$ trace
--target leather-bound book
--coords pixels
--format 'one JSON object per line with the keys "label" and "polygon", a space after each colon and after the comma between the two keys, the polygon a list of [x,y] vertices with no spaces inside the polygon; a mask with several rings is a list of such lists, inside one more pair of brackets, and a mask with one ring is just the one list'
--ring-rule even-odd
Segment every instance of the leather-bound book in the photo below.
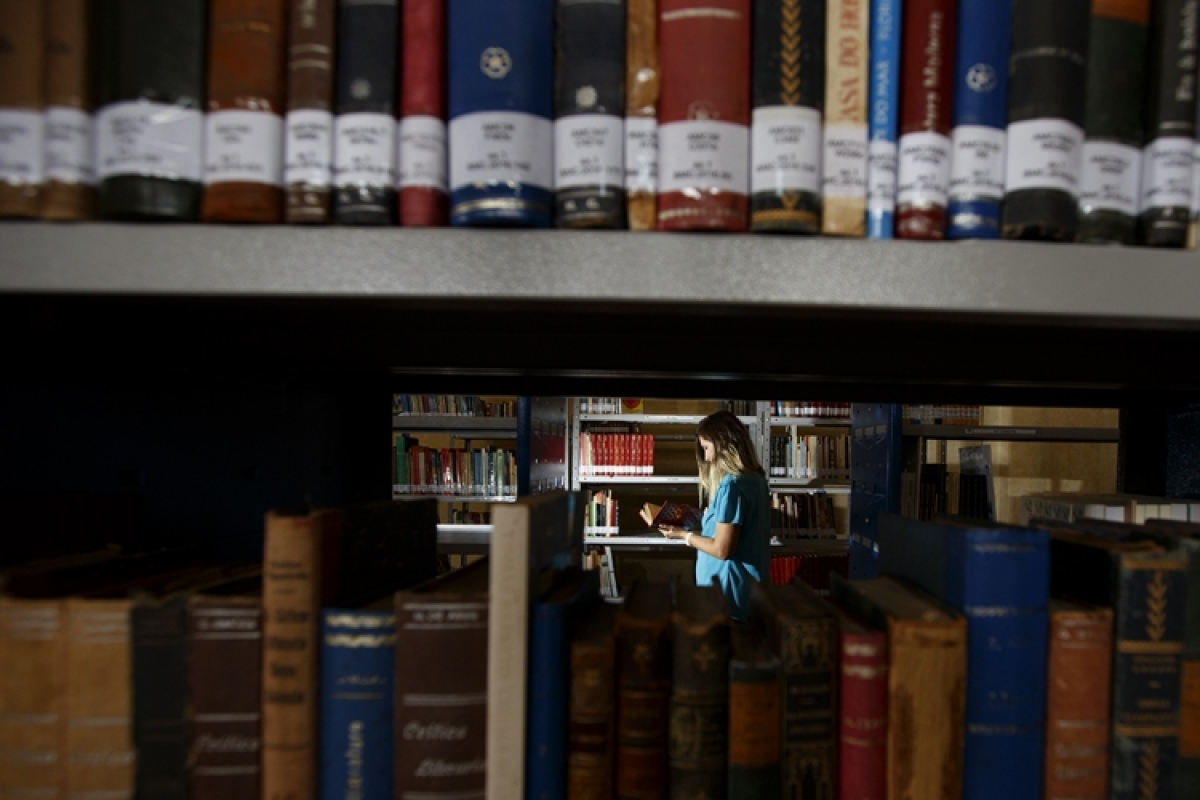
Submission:
{"label": "leather-bound book", "polygon": [[825,3],[821,0],[769,0],[753,4],[753,108],[751,142],[751,230],[815,234],[820,232],[821,186],[822,113],[825,96]]}
{"label": "leather-bound book", "polygon": [[415,227],[444,226],[448,223],[446,100],[446,0],[403,0],[401,29],[400,120],[397,136],[398,160],[399,221],[401,225]]}
{"label": "leather-bound book", "polygon": [[1096,0],[1092,3],[1089,32],[1083,172],[1080,193],[1080,242],[1134,244],[1136,240],[1138,211],[1140,203],[1144,113],[1147,28],[1150,14],[1150,0]]}
{"label": "leather-bound book", "polygon": [[67,676],[65,603],[56,599],[31,599],[0,596],[0,781],[11,792],[54,800],[64,799],[65,770],[60,758]]}
{"label": "leather-bound book", "polygon": [[658,229],[666,231],[709,230],[746,231],[749,220],[749,129],[751,118],[750,78],[751,4],[748,0],[659,0],[659,38],[662,79],[659,112],[659,172]]}
{"label": "leather-bound book", "polygon": [[286,186],[286,221],[290,223],[323,224],[331,221],[334,72],[337,0],[289,0],[287,64],[287,113],[285,123],[284,181]]}
{"label": "leather-bound book", "polygon": [[573,635],[570,646],[570,675],[571,687],[568,714],[567,771],[567,800],[612,800],[614,787],[615,721],[617,708],[616,695],[616,652],[615,629],[617,606],[603,602],[593,610],[590,616]]}
{"label": "leather-bound book", "polygon": [[827,7],[826,83],[822,164],[822,193],[823,199],[822,234],[861,237],[866,235],[867,172],[869,155],[867,122],[868,87],[868,34],[871,7],[859,0],[830,0]]}
{"label": "leather-bound book", "polygon": [[898,137],[902,0],[871,0],[870,39],[869,150],[867,208],[867,237],[874,239],[893,239],[897,167],[897,141]]}
{"label": "leather-bound book", "polygon": [[759,624],[738,625],[733,631],[731,657],[729,665],[729,717],[728,798],[772,798],[781,796],[780,742],[781,692],[781,660],[772,649],[767,635]]}
{"label": "leather-bound book", "polygon": [[1145,146],[1143,151],[1141,208],[1139,223],[1141,244],[1163,247],[1182,247],[1186,245],[1188,224],[1190,220],[1193,160],[1191,156],[1196,138],[1196,120],[1198,11],[1194,0],[1159,0],[1151,5],[1147,60]]}
{"label": "leather-bound book", "polygon": [[626,22],[625,0],[558,0],[556,34],[555,171],[556,225],[563,228],[622,228],[625,217],[624,169],[625,46]]}
{"label": "leather-bound book", "polygon": [[838,729],[838,767],[839,771],[838,796],[841,800],[883,800],[887,797],[886,768],[887,758],[888,668],[887,638],[884,631],[869,625],[835,604],[838,621],[839,636]]}
{"label": "leather-bound book", "polygon": [[554,213],[553,178],[554,165],[553,88],[554,0],[448,0],[448,49],[450,213],[451,225],[551,227]]}
{"label": "leather-bound book", "polygon": [[630,230],[641,231],[653,230],[657,228],[658,152],[658,108],[661,86],[658,33],[658,0],[626,0],[627,13],[626,47],[625,172],[628,223]]}
{"label": "leather-bound book", "polygon": [[211,19],[209,36],[208,97],[205,138],[205,185],[201,216],[205,222],[276,223],[283,222],[283,170],[285,87],[286,0],[210,0]]}
{"label": "leather-bound book", "polygon": [[1011,47],[1009,63],[1009,92],[1005,194],[1002,216],[1002,237],[1010,239],[1074,241],[1078,234],[1078,200],[1082,167],[1082,154],[1090,0],[1060,0],[1051,4],[1035,0],[1013,0]]}
{"label": "leather-bound book", "polygon": [[398,0],[339,0],[333,171],[335,222],[349,225],[389,225],[395,222],[395,147],[399,19]]}
{"label": "leather-bound book", "polygon": [[618,798],[666,798],[668,785],[667,760],[669,721],[669,705],[672,671],[672,602],[670,585],[663,582],[635,581],[628,590],[617,618],[617,711],[616,792]]}
{"label": "leather-bound book", "polygon": [[902,27],[903,75],[921,78],[901,80],[900,130],[897,192],[896,237],[907,239],[943,239],[945,234],[945,215],[951,171],[951,146],[950,135],[954,80],[957,0],[906,0]]}
{"label": "leather-bound book", "polygon": [[92,114],[94,107],[94,0],[46,0],[46,40],[45,185],[41,217],[51,220],[79,220],[91,218],[95,210]]}
{"label": "leather-bound book", "polygon": [[44,74],[46,0],[4,0],[0,5],[0,94],[0,194],[0,217],[37,217],[41,210],[44,175],[44,123],[45,87]]}
{"label": "leather-bound book", "polygon": [[681,800],[701,796],[717,800],[726,796],[726,761],[728,753],[729,671],[731,625],[723,594],[719,587],[681,585],[677,589],[673,626],[673,674],[671,687],[668,760],[670,797]]}
{"label": "leather-bound book", "polygon": [[95,151],[99,217],[118,220],[198,221],[202,196],[205,82],[207,46],[207,1],[183,0],[165,4],[159,0],[102,0],[99,15],[99,80]]}
{"label": "leather-bound book", "polygon": [[133,710],[133,740],[139,754],[136,777],[136,795],[147,800],[188,800],[187,769],[188,754],[186,730],[187,686],[187,596],[182,593],[163,598],[140,596],[131,611],[132,677],[135,688]]}

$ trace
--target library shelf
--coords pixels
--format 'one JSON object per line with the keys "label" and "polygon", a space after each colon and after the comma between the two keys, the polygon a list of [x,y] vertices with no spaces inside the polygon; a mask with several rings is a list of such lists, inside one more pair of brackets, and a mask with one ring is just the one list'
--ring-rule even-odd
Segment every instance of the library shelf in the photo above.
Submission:
{"label": "library shelf", "polygon": [[852,421],[847,417],[804,417],[770,416],[767,421],[769,426],[773,428],[800,427],[850,427]]}
{"label": "library shelf", "polygon": [[486,554],[489,548],[493,526],[486,524],[437,524],[437,539],[439,552],[450,554]]}
{"label": "library shelf", "polygon": [[[604,422],[631,423],[654,425],[697,425],[703,420],[705,415],[634,414],[604,414],[582,413],[577,416],[580,422],[600,423]],[[739,416],[738,419],[747,425],[757,424],[757,417],[751,416]]]}
{"label": "library shelf", "polygon": [[[687,547],[683,539],[669,539],[659,534],[603,536],[585,533],[584,544],[589,547],[647,548],[674,547]],[[774,538],[771,542],[771,550],[773,554],[800,553],[844,553],[848,547],[845,539],[835,539],[835,534],[831,529],[826,537],[801,538],[782,540]]]}
{"label": "library shelf", "polygon": [[848,481],[832,482],[827,482],[823,479],[768,478],[768,486],[771,491],[776,491],[795,494],[800,493],[822,493],[830,495],[848,495],[850,491],[850,485]]}
{"label": "library shelf", "polygon": [[655,475],[633,476],[604,476],[584,475],[577,480],[581,486],[602,486],[606,485],[635,486],[643,485],[658,486],[663,485],[696,486],[699,482],[698,476],[669,476]]}
{"label": "library shelf", "polygon": [[517,417],[490,417],[463,415],[411,415],[399,414],[393,416],[392,428],[396,431],[408,432],[445,433],[460,438],[465,436],[476,438],[515,438],[517,431]]}
{"label": "library shelf", "polygon": [[1120,443],[1120,429],[1114,428],[1012,426],[993,426],[975,425],[971,426],[904,424],[903,436],[917,436],[932,440],[1016,442],[1027,441],[1066,443]]}
{"label": "library shelf", "polygon": [[500,495],[496,496],[486,495],[467,495],[443,493],[420,493],[402,492],[393,487],[392,500],[412,500],[433,498],[440,502],[453,503],[494,503],[515,502],[516,495]]}

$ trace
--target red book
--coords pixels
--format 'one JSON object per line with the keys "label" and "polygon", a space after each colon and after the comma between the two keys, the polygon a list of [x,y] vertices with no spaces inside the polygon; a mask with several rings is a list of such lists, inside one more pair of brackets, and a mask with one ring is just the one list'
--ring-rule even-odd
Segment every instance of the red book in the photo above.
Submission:
{"label": "red book", "polygon": [[658,229],[669,231],[703,230],[744,231],[748,228],[749,154],[749,128],[751,113],[751,5],[749,0],[659,0],[659,44],[662,81],[659,111],[659,168]]}
{"label": "red book", "polygon": [[839,800],[886,800],[888,670],[886,633],[865,624],[836,605],[840,627],[839,640],[840,674],[838,693],[840,703],[838,760],[839,768]]}
{"label": "red book", "polygon": [[399,223],[404,226],[445,226],[448,220],[446,140],[446,90],[445,81],[446,39],[445,0],[403,0],[402,23],[400,122],[398,140]]}

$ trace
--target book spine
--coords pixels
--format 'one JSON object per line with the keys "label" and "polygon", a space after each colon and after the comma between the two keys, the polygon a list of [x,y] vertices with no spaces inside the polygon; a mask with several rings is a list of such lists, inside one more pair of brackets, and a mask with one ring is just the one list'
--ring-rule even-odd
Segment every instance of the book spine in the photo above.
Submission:
{"label": "book spine", "polygon": [[444,226],[448,222],[446,124],[446,0],[403,0],[401,31],[401,83],[400,120],[397,134],[398,160],[399,221],[401,225],[415,227]]}
{"label": "book spine", "polygon": [[1200,540],[1180,540],[1188,553],[1186,605],[1184,613],[1184,646],[1181,664],[1179,759],[1176,774],[1176,800],[1200,795],[1200,591],[1190,587],[1200,586]]}
{"label": "book spine", "polygon": [[95,155],[99,217],[116,220],[198,221],[202,195],[207,7],[207,0],[179,0],[170,4],[154,0],[110,0],[100,5],[99,80],[98,110],[95,121]]}
{"label": "book spine", "polygon": [[886,800],[887,719],[888,691],[887,641],[882,631],[860,634],[841,632],[839,637],[840,659],[839,696],[840,700],[838,761],[839,771],[839,799],[844,800]]}
{"label": "book spine", "polygon": [[768,0],[754,4],[753,109],[751,132],[751,230],[819,234],[821,226],[821,180],[822,116],[825,88],[825,3],[820,0]]}
{"label": "book spine", "polygon": [[1013,4],[1009,82],[1007,149],[1002,230],[1003,238],[1074,241],[1078,233],[1078,197],[1081,174],[1086,72],[1091,0],[1063,0],[1051,4],[1035,0],[1012,0]]}
{"label": "book spine", "polygon": [[783,704],[781,722],[781,736],[783,788],[787,796],[833,797],[837,783],[837,679],[838,625],[833,615],[798,620],[781,626],[780,649],[782,664]]}
{"label": "book spine", "polygon": [[1091,611],[1051,611],[1047,680],[1047,702],[1044,797],[1048,800],[1065,800],[1069,798],[1107,798],[1109,765],[1108,740],[1111,687],[1112,615],[1110,608]]}
{"label": "book spine", "polygon": [[896,190],[900,71],[900,29],[903,0],[871,0],[870,32],[869,149],[867,207],[867,237],[874,239],[893,239]]}
{"label": "book spine", "polygon": [[775,659],[764,661],[741,661],[735,655],[729,663],[729,713],[728,796],[732,798],[773,798],[782,796],[780,787],[781,775],[780,761],[781,675],[780,662]]}
{"label": "book spine", "polygon": [[724,798],[727,784],[726,761],[729,750],[728,736],[730,633],[728,622],[714,622],[708,625],[691,623],[677,615],[673,635],[673,677],[671,689],[668,752],[670,797],[681,800],[701,796],[718,800]]}
{"label": "book spine", "polygon": [[64,703],[67,684],[64,603],[58,600],[28,600],[0,596],[0,783],[24,794],[49,800],[62,800],[66,772],[59,757],[64,723]]}
{"label": "book spine", "polygon": [[1080,240],[1084,242],[1135,244],[1140,204],[1147,32],[1151,0],[1098,0],[1092,5],[1089,29],[1085,129],[1082,178],[1080,190]]}
{"label": "book spine", "polygon": [[1146,87],[1146,142],[1143,152],[1141,207],[1139,222],[1141,243],[1151,246],[1182,247],[1186,244],[1187,228],[1191,213],[1192,157],[1196,137],[1197,25],[1197,0],[1161,0],[1152,3],[1148,45],[1148,73]]}
{"label": "book spine", "polygon": [[945,215],[951,167],[951,106],[954,81],[955,22],[956,0],[909,0],[905,3],[902,39],[904,74],[922,79],[902,81],[897,192],[896,237],[906,239],[942,239],[945,235]]}
{"label": "book spine", "polygon": [[320,650],[320,797],[324,800],[343,800],[354,796],[363,800],[393,800],[394,708],[396,620],[394,613],[327,609],[322,614]]}
{"label": "book spine", "polygon": [[504,225],[549,227],[553,224],[554,146],[553,104],[554,0],[449,0],[448,76],[449,108],[450,217],[452,225]]}
{"label": "book spine", "polygon": [[188,702],[186,677],[187,653],[186,640],[187,624],[185,599],[174,597],[164,601],[150,600],[136,603],[131,612],[132,640],[132,677],[134,688],[134,741],[138,754],[136,785],[137,796],[146,800],[187,800],[186,706]]}
{"label": "book spine", "polygon": [[624,151],[627,216],[629,228],[636,231],[654,230],[657,226],[658,152],[658,107],[661,84],[658,33],[658,0],[626,0],[626,78],[625,139]]}
{"label": "book spine", "polygon": [[1194,147],[1191,217],[1188,228],[1187,249],[1197,249],[1200,245],[1200,102],[1197,102],[1197,141]]}
{"label": "book spine", "polygon": [[556,59],[555,184],[557,226],[565,228],[623,228],[625,213],[624,176],[624,142],[626,9],[624,0],[557,0]]}
{"label": "book spine", "polygon": [[661,798],[667,795],[667,751],[672,654],[668,618],[647,623],[619,617],[617,638],[618,656],[617,748],[616,755],[616,794],[618,798]]}
{"label": "book spine", "polygon": [[333,122],[335,26],[337,0],[289,0],[287,65],[288,69],[284,156],[284,181],[287,193],[286,222],[296,224],[325,224],[331,220],[331,194],[333,147]]}
{"label": "book spine", "polygon": [[662,73],[662,87],[658,131],[660,151],[657,229],[666,231],[709,230],[736,232],[747,230],[749,219],[749,181],[751,104],[750,93],[751,3],[747,0],[659,0],[659,38]]}
{"label": "book spine", "polygon": [[283,115],[285,98],[284,68],[286,13],[285,0],[211,0],[208,76],[208,100],[205,135],[204,197],[202,203],[203,222],[280,223],[283,217]]}
{"label": "book spine", "polygon": [[610,635],[595,645],[579,641],[571,643],[571,687],[569,705],[567,756],[567,799],[572,800],[609,800],[613,797],[615,693],[615,641]]}
{"label": "book spine", "polygon": [[41,216],[45,219],[62,221],[90,219],[95,212],[94,171],[92,150],[94,95],[92,66],[94,62],[93,5],[92,0],[46,0],[45,89],[46,93],[44,166],[46,179]]}
{"label": "book spine", "polygon": [[337,62],[335,98],[333,181],[333,214],[336,222],[347,225],[389,225],[395,222],[395,182],[396,132],[395,111],[399,22],[398,0],[342,0],[339,5]]}
{"label": "book spine", "polygon": [[189,787],[191,800],[257,800],[259,792],[261,737],[261,714],[262,610],[259,598],[209,597],[198,595],[190,600],[188,613],[189,685]]}
{"label": "book spine", "polygon": [[867,88],[869,6],[862,0],[830,0],[827,6],[826,79],[822,172],[822,233],[829,235],[861,237],[866,233],[867,170],[868,166]]}
{"label": "book spine", "polygon": [[5,135],[0,145],[0,217],[37,217],[41,212],[45,167],[44,161],[45,91],[44,74],[45,52],[46,9],[44,0],[7,0],[0,8],[0,39],[6,43],[6,51],[0,61],[0,119]]}
{"label": "book spine", "polygon": [[1005,132],[1007,117],[1007,80],[1011,25],[1011,0],[959,0],[957,52],[953,89],[954,113],[953,117],[951,169],[947,214],[947,238],[999,238],[1001,209],[1004,194]]}

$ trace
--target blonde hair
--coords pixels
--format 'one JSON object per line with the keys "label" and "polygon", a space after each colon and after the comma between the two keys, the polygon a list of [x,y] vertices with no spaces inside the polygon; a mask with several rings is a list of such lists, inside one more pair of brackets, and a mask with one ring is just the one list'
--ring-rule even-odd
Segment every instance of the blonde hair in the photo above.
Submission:
{"label": "blonde hair", "polygon": [[[755,474],[766,476],[759,462],[747,427],[733,414],[727,411],[718,411],[704,418],[697,427],[696,454],[699,475],[701,508],[707,506],[715,494],[723,478],[727,475]],[[714,444],[714,458],[712,462],[706,462],[703,447],[700,442],[701,436]]]}

